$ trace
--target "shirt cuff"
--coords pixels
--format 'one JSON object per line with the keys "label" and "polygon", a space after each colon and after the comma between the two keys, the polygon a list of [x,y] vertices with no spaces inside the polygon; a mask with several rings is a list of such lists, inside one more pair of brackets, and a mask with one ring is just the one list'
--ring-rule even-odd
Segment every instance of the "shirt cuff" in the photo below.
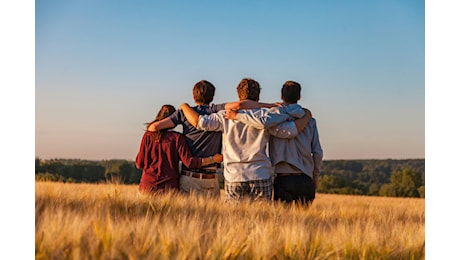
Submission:
{"label": "shirt cuff", "polygon": [[204,117],[201,115],[199,115],[197,126],[196,128],[199,130],[206,130],[203,128],[204,122]]}

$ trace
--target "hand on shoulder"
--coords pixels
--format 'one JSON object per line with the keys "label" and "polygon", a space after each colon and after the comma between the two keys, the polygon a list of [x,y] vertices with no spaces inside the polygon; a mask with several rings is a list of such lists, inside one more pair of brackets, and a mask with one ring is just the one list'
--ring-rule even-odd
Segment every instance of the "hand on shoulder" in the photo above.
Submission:
{"label": "hand on shoulder", "polygon": [[225,114],[225,118],[231,120],[235,120],[236,118],[237,112],[233,110],[227,110]]}

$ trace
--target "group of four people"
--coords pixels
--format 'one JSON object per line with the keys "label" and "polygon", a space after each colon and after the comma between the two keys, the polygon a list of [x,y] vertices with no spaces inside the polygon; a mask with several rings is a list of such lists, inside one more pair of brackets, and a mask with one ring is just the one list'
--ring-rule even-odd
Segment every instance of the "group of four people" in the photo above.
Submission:
{"label": "group of four people", "polygon": [[[143,137],[140,149],[136,159],[136,166],[144,170],[139,187],[141,192],[153,192],[166,189],[179,189],[188,193],[193,192],[220,197],[220,189],[216,173],[223,164],[225,200],[230,202],[248,198],[252,200],[267,199],[281,200],[287,202],[296,201],[308,204],[314,201],[317,181],[323,156],[315,120],[309,111],[296,104],[300,98],[301,87],[299,83],[292,81],[286,81],[281,90],[282,103],[278,104],[259,103],[260,87],[258,82],[249,78],[243,78],[237,88],[239,101],[216,105],[211,105],[215,91],[214,85],[205,80],[197,82],[193,89],[193,97],[197,105],[192,107],[185,103],[176,111],[171,105],[164,105],[153,122],[149,123]],[[169,130],[180,124],[182,125],[184,135]],[[182,161],[182,168],[179,172],[179,161]]]}

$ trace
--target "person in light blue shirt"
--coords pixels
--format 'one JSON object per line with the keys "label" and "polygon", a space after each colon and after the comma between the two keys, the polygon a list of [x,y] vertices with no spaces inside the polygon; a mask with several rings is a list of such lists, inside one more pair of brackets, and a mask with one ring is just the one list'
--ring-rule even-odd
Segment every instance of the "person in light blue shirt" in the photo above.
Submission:
{"label": "person in light blue shirt", "polygon": [[[272,164],[275,168],[274,193],[274,200],[280,200],[286,202],[297,202],[308,205],[312,203],[315,198],[315,194],[323,156],[323,151],[320,144],[318,131],[315,118],[311,118],[306,127],[293,138],[280,138],[275,134],[270,137],[269,146],[270,157]],[[292,81],[286,81],[281,89],[283,102],[279,113],[291,115],[295,119],[303,116],[297,112],[303,108],[297,103],[300,98],[301,86],[299,83]],[[245,124],[252,125],[259,119],[250,113],[241,113],[237,115],[236,119]]]}

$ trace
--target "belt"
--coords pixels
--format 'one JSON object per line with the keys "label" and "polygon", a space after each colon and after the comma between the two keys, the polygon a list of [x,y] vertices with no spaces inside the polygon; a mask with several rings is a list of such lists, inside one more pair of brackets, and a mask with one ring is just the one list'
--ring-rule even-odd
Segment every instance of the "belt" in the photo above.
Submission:
{"label": "belt", "polygon": [[182,175],[189,176],[194,178],[203,179],[212,179],[216,178],[216,174],[211,174],[197,173],[189,171],[183,170],[181,172]]}
{"label": "belt", "polygon": [[216,169],[208,168],[202,168],[194,169],[182,168],[182,171],[193,172],[193,173],[210,174],[214,174],[216,173]]}
{"label": "belt", "polygon": [[294,176],[299,176],[304,174],[302,173],[276,173],[276,176],[279,177]]}

